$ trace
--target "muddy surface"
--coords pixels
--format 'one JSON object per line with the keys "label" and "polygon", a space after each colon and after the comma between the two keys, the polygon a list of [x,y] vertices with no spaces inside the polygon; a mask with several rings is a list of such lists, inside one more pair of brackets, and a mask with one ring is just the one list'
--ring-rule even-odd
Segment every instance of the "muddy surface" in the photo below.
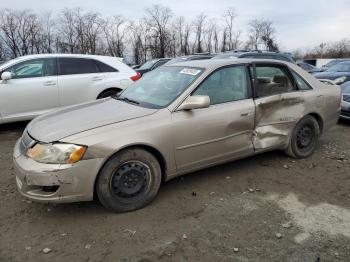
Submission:
{"label": "muddy surface", "polygon": [[306,160],[294,160],[285,156],[280,152],[267,153],[236,162],[208,169],[178,178],[163,185],[157,198],[151,205],[139,211],[123,214],[114,214],[107,211],[97,202],[56,205],[49,205],[34,203],[21,197],[16,189],[12,161],[12,149],[16,140],[24,129],[25,123],[0,126],[0,261],[168,261],[350,261],[350,122],[341,122],[324,136],[316,153]]}

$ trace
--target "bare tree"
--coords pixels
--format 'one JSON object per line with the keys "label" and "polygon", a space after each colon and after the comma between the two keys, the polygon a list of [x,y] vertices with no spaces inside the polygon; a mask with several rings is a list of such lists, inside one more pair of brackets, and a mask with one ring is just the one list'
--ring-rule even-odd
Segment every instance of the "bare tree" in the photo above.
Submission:
{"label": "bare tree", "polygon": [[254,19],[249,22],[249,44],[256,50],[260,49],[259,48],[259,45],[263,31],[263,22],[262,20]]}
{"label": "bare tree", "polygon": [[201,14],[197,16],[194,22],[196,44],[195,42],[195,52],[200,53],[204,52],[203,51],[202,43],[203,39],[203,33],[205,25],[206,19],[207,19],[206,15],[203,14],[205,13],[201,13]]}
{"label": "bare tree", "polygon": [[235,48],[234,45],[234,27],[234,20],[236,17],[237,16],[234,8],[231,7],[225,11],[223,16],[225,23],[225,29],[227,34],[228,44],[228,49],[231,50]]}
{"label": "bare tree", "polygon": [[106,42],[107,42],[108,54],[112,56],[114,56],[123,57],[123,56],[125,49],[125,43],[124,45],[126,30],[127,30],[126,25],[125,19],[121,16],[117,15],[110,18],[107,18],[104,22],[103,26],[103,30]]}
{"label": "bare tree", "polygon": [[54,30],[55,21],[54,20],[51,12],[46,12],[44,13],[43,13],[40,19],[40,24],[41,36],[40,40],[41,46],[41,51],[45,53],[51,53],[54,51],[55,35],[56,32]]}
{"label": "bare tree", "polygon": [[275,36],[274,38],[275,33],[275,29],[273,26],[273,25],[272,21],[266,20],[262,20],[261,23],[261,31],[262,29],[261,35],[261,39],[263,42],[265,46],[266,50],[273,51],[278,51],[278,47],[276,43],[275,42]]}
{"label": "bare tree", "polygon": [[152,8],[146,9],[147,16],[146,19],[151,29],[153,38],[153,42],[152,47],[156,57],[165,57],[167,52],[167,47],[169,37],[168,28],[169,23],[172,16],[172,11],[168,8],[161,5],[153,5]]}
{"label": "bare tree", "polygon": [[59,18],[58,19],[57,30],[58,28],[58,43],[59,47],[62,52],[74,53],[76,51],[77,47],[78,37],[79,37],[76,33],[76,25],[75,14],[78,10],[69,9],[65,8],[62,12]]}

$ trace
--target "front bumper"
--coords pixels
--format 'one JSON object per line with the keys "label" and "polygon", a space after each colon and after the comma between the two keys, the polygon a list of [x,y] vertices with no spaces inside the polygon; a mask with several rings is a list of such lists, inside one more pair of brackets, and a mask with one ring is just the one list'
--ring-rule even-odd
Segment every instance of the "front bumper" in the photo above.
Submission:
{"label": "front bumper", "polygon": [[20,139],[15,146],[13,158],[16,172],[16,183],[19,191],[22,195],[35,201],[43,202],[62,203],[84,201],[89,201],[93,199],[95,179],[103,162],[103,159],[92,159],[80,161],[74,164],[68,164],[64,165],[56,164],[47,164],[39,163],[23,155],[20,150]]}
{"label": "front bumper", "polygon": [[350,120],[350,102],[349,102],[342,100],[341,107],[341,109],[340,118]]}

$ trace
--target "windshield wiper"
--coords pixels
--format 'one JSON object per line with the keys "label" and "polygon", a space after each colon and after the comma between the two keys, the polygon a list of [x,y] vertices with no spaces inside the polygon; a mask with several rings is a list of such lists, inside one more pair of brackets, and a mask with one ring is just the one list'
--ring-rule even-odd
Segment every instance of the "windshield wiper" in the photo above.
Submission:
{"label": "windshield wiper", "polygon": [[137,105],[141,103],[135,100],[130,99],[126,97],[117,97],[117,101],[118,100],[124,101],[128,103],[137,104]]}

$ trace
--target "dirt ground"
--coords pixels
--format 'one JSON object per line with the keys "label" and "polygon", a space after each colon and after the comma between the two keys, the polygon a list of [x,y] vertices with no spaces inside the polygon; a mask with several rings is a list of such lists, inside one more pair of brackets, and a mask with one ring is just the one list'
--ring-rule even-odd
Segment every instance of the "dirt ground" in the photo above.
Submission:
{"label": "dirt ground", "polygon": [[31,202],[20,196],[16,189],[12,159],[12,151],[14,144],[25,127],[25,123],[0,126],[0,261],[195,261],[350,261],[350,122],[341,122],[324,136],[316,153],[306,160],[294,160],[286,157],[280,152],[271,152],[228,164],[208,169],[178,178],[163,185],[157,198],[151,205],[141,210],[124,214],[116,214],[108,212],[97,202],[56,205],[48,205]]}

